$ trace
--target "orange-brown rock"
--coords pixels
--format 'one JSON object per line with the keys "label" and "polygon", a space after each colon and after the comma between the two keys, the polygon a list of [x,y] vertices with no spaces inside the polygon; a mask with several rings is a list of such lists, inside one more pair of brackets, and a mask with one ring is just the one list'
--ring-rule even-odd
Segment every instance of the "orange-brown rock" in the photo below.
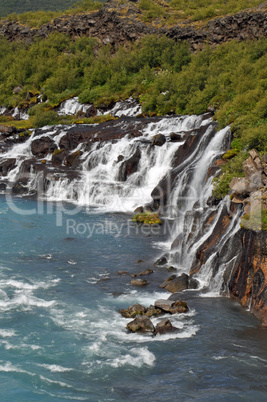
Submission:
{"label": "orange-brown rock", "polygon": [[241,229],[237,235],[242,243],[242,248],[241,253],[239,253],[233,268],[229,284],[230,295],[234,298],[239,300],[242,306],[246,307],[262,321],[263,325],[267,326],[267,231],[256,232],[249,230]]}

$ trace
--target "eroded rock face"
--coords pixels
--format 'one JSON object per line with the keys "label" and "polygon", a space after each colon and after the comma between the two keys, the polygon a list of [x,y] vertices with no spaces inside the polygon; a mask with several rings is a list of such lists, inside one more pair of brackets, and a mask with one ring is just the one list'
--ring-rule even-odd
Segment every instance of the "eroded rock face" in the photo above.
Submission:
{"label": "eroded rock face", "polygon": [[240,301],[243,306],[250,309],[263,323],[267,327],[267,232],[265,231],[257,232],[249,230],[242,229],[235,235],[236,241],[239,245],[239,251],[231,273],[229,278],[225,274],[225,279],[229,280],[229,290],[232,297]]}
{"label": "eroded rock face", "polygon": [[122,163],[120,168],[118,180],[121,181],[126,181],[128,177],[137,171],[138,169],[139,162],[141,158],[141,152],[139,147],[138,146],[136,150],[134,153],[131,157],[124,161]]}

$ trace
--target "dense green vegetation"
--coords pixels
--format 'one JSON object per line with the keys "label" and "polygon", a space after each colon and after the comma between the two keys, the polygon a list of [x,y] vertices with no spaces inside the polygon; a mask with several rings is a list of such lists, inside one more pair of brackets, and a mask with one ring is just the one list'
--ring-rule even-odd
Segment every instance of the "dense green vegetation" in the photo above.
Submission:
{"label": "dense green vegetation", "polygon": [[175,24],[179,20],[185,20],[196,21],[210,19],[215,17],[237,12],[248,8],[252,8],[262,3],[262,1],[256,0],[178,0],[171,0],[169,4],[163,0],[140,0],[138,7],[143,11],[142,17],[143,21],[147,22],[157,18],[164,20],[170,24]]}
{"label": "dense green vegetation", "polygon": [[[81,102],[93,103],[97,107],[107,106],[120,98],[134,97],[141,101],[144,115],[174,113],[185,114],[199,114],[211,108],[215,110],[215,116],[221,128],[231,123],[234,139],[231,153],[225,155],[226,163],[223,167],[224,174],[215,187],[215,192],[218,197],[223,197],[228,191],[229,180],[234,176],[242,174],[242,162],[247,156],[246,151],[255,147],[260,153],[267,152],[266,138],[267,126],[266,120],[267,114],[267,39],[238,43],[234,41],[221,45],[216,48],[206,47],[198,53],[192,53],[186,42],[176,43],[165,37],[147,36],[139,42],[115,50],[108,46],[100,47],[95,39],[83,37],[74,41],[66,36],[56,33],[45,40],[36,39],[33,44],[10,42],[2,38],[0,42],[0,105],[26,107],[30,106],[31,124],[35,126],[58,122],[57,114],[51,109],[65,99],[77,95]],[[84,0],[76,5],[75,12],[95,7],[91,0]],[[193,4],[200,4],[200,0],[195,2],[175,2],[188,10],[193,9]],[[37,98],[40,94],[47,103],[37,104]],[[1,121],[11,125],[10,118],[0,117]],[[203,6],[207,7],[208,3],[223,3],[202,0]],[[143,7],[149,0],[141,0],[138,6]],[[20,91],[13,91],[16,86],[22,86]],[[230,1],[222,4],[234,7]],[[244,6],[242,0],[234,5]],[[71,121],[66,117],[66,123]]]}
{"label": "dense green vegetation", "polygon": [[[77,2],[77,0],[46,0],[42,1],[36,0],[0,0],[0,18],[5,17],[10,14],[17,13],[17,14],[30,13],[36,11],[42,11],[42,18],[46,19],[45,18],[45,11],[54,12],[59,11],[63,11],[69,8],[73,8],[73,7]],[[84,0],[80,3],[84,3],[84,7],[89,0]],[[33,16],[33,19],[38,19]],[[17,18],[21,18],[18,15]],[[54,15],[54,13],[51,14]]]}

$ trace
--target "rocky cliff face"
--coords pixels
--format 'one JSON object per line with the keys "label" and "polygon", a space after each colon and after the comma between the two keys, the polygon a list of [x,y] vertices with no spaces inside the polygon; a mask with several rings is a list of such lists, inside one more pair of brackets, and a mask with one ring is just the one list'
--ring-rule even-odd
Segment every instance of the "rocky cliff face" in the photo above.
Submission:
{"label": "rocky cliff face", "polygon": [[37,29],[33,29],[27,26],[23,26],[16,22],[6,21],[0,22],[0,36],[6,37],[10,40],[22,40],[30,43],[37,37],[45,38],[55,31],[63,33],[75,38],[86,35],[86,36],[95,37],[101,43],[105,44],[118,45],[130,41],[137,40],[148,34],[155,34],[164,35],[175,40],[188,40],[193,49],[197,49],[204,43],[216,44],[225,42],[234,39],[241,40],[258,38],[267,35],[267,12],[263,10],[242,12],[238,13],[234,15],[216,19],[211,21],[205,26],[201,28],[197,28],[192,24],[180,24],[170,27],[156,27],[150,23],[145,23],[140,20],[140,11],[133,2],[127,2],[123,5],[116,2],[108,1],[101,10],[91,13],[87,13],[82,15],[64,16],[57,18],[50,23],[44,25]]}
{"label": "rocky cliff face", "polygon": [[267,232],[265,231],[256,232],[251,230],[241,229],[235,236],[233,240],[232,245],[237,251],[235,263],[231,269],[231,272],[227,271],[225,273],[225,285],[228,285],[230,296],[238,300],[243,306],[247,308],[261,320],[266,327],[267,325]]}

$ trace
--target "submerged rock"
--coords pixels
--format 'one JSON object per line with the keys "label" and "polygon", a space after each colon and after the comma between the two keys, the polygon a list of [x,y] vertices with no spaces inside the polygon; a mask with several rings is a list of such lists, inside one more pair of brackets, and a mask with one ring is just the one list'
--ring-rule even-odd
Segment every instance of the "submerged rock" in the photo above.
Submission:
{"label": "submerged rock", "polygon": [[138,286],[144,286],[148,284],[148,282],[146,280],[138,278],[139,279],[134,279],[130,281],[131,285]]}
{"label": "submerged rock", "polygon": [[144,333],[149,332],[153,333],[155,330],[155,328],[152,322],[148,317],[144,316],[137,316],[134,320],[127,324],[127,329],[131,332],[139,332]]}
{"label": "submerged rock", "polygon": [[153,273],[153,270],[149,269],[146,269],[146,270],[137,274],[137,276],[149,275]]}

